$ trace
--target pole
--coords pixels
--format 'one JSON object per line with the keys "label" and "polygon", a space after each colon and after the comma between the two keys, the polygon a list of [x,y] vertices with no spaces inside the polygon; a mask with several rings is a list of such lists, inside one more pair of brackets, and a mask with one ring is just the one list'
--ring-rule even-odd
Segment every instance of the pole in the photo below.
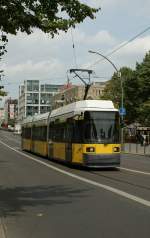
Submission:
{"label": "pole", "polygon": [[[124,106],[124,96],[123,83],[123,79],[124,78],[120,77],[121,83],[121,107],[123,110]],[[124,150],[124,130],[122,126],[121,131],[121,148],[123,152]],[[124,120],[124,117],[123,112],[121,116],[122,124]]]}
{"label": "pole", "polygon": [[[113,67],[115,70],[117,74],[117,76],[120,80],[121,92],[121,108],[123,108],[124,104],[124,97],[123,84],[123,80],[121,74],[121,73],[117,68],[115,65],[109,58],[102,54],[101,53],[90,50],[87,52],[91,53],[96,54],[102,57],[108,61]],[[124,140],[123,136],[124,138],[123,128],[121,128],[121,147],[123,151],[124,149],[124,144],[123,146]],[[121,119],[123,123],[123,121],[124,117],[122,112]]]}

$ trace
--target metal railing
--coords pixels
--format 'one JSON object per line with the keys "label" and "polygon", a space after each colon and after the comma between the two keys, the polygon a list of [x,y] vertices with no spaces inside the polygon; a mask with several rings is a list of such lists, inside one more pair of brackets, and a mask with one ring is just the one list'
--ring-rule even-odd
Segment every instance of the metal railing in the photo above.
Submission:
{"label": "metal railing", "polygon": [[150,157],[150,144],[148,145],[144,144],[146,145],[142,145],[139,143],[124,143],[124,145],[123,152],[128,153],[138,154],[145,155],[149,155]]}

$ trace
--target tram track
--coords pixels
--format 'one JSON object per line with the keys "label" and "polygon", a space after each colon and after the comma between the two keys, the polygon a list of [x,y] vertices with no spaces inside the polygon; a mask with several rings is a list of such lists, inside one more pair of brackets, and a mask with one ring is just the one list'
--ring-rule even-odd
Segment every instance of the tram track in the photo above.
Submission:
{"label": "tram track", "polygon": [[[93,181],[97,181],[95,182],[100,183],[106,184],[106,186],[111,186],[128,192],[129,193],[135,194],[138,196],[145,198],[146,197],[149,201],[150,199],[150,194],[149,196],[150,189],[150,185],[148,180],[149,173],[143,171],[139,171],[132,169],[127,169],[123,167],[122,169],[121,167],[112,170],[108,169],[103,170],[103,169],[92,171],[90,170],[85,172],[84,174],[82,170],[74,170],[73,173],[76,175],[82,176]],[[8,143],[7,144],[15,149],[15,151],[20,151],[16,145],[18,146],[19,142],[19,140],[13,142],[12,137],[8,135],[7,136],[5,135],[4,143]],[[65,171],[72,172],[72,170],[71,170],[67,167],[63,167],[64,172]],[[35,158],[39,159],[41,158],[37,156]],[[58,167],[62,169],[60,164]],[[57,167],[57,164],[53,165]]]}
{"label": "tram track", "polygon": [[[135,193],[129,189],[125,189],[122,187],[119,188],[119,185],[117,188],[114,184],[108,183],[106,182],[108,181],[96,181],[95,178],[86,176],[80,173],[78,176],[76,172],[75,173],[69,172],[71,171],[66,171],[65,169],[59,168],[56,166],[39,159],[39,158],[31,156],[33,155],[28,155],[18,150],[17,150],[10,146],[0,140],[0,143],[16,153],[21,155],[37,163],[47,167],[52,170],[56,171],[61,174],[66,175],[76,180],[82,181],[82,182],[90,185],[110,192],[120,196],[128,199],[145,206],[150,207],[150,197],[149,190],[146,190],[147,194],[146,196],[142,196],[143,194],[144,193],[139,194],[135,192]],[[106,176],[104,176],[102,177],[106,179]],[[110,176],[109,179],[110,181]]]}
{"label": "tram track", "polygon": [[[118,178],[115,177],[115,178],[111,176],[106,175],[94,172],[91,171],[90,173],[99,176],[97,177],[102,177],[108,179],[112,181],[118,182],[124,184],[133,186],[139,188],[144,189],[148,191],[150,191],[150,186],[141,185],[134,182],[129,181]],[[125,174],[127,173],[123,172],[121,173]],[[118,174],[117,175],[118,177]]]}

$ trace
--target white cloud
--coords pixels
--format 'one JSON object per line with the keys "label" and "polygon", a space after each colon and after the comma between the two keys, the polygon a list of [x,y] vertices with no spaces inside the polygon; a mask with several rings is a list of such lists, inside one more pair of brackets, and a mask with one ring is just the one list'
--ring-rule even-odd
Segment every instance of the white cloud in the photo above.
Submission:
{"label": "white cloud", "polygon": [[[93,7],[97,7],[95,8],[101,7],[103,11],[103,7],[109,7],[113,5],[119,4],[121,2],[122,5],[123,3],[123,1],[117,0],[82,0],[82,2],[89,5]],[[127,1],[129,0],[125,0]]]}
{"label": "white cloud", "polygon": [[[102,14],[106,12],[106,10],[109,10],[110,13],[113,10],[111,9],[116,9],[116,12],[117,10],[119,15],[123,10],[123,12],[128,14],[132,14],[133,18],[135,15],[142,16],[146,16],[149,18],[150,18],[149,13],[150,5],[150,1],[148,0],[128,0],[82,0],[85,4],[89,4],[90,6],[98,8],[99,7],[101,7],[101,12]],[[139,10],[136,10],[137,9]]]}
{"label": "white cloud", "polygon": [[116,43],[116,41],[114,37],[107,31],[106,30],[102,30],[102,31],[97,32],[95,35],[87,37],[86,40],[87,43],[91,43],[92,45],[92,43],[98,45],[104,44],[107,45],[111,46],[112,45],[115,43]]}
{"label": "white cloud", "polygon": [[[72,43],[71,32],[66,33],[60,33],[55,39],[51,39],[48,35],[46,35],[39,31],[37,31],[33,34],[29,36],[24,34],[20,34],[16,37],[10,36],[9,40],[8,49],[8,53],[5,58],[6,63],[9,67],[15,65],[20,65],[20,62],[30,62],[30,61],[38,63],[42,61],[48,61],[51,59],[58,59],[64,63],[65,62],[69,66],[72,61],[73,64],[72,53],[73,55]],[[114,37],[106,30],[99,31],[92,35],[78,29],[72,30],[76,49],[77,47],[81,53],[83,51],[88,51],[89,48],[94,48],[91,46],[98,48],[104,46],[113,46],[116,41]]]}
{"label": "white cloud", "polygon": [[[31,79],[31,80],[36,79],[40,80],[41,83],[49,83],[53,84],[54,83],[61,84],[62,82],[66,82],[66,69],[64,64],[57,59],[52,59],[48,61],[48,60],[36,62],[30,60],[12,65],[10,65],[4,64],[3,67],[6,73],[5,72],[5,77],[3,81],[4,86],[6,91],[9,92],[9,95],[15,97],[13,96],[18,95],[19,85],[23,83],[24,80]],[[61,74],[61,78],[57,77],[59,73],[60,76]]]}
{"label": "white cloud", "polygon": [[[126,41],[146,27],[150,17],[149,11],[150,7],[150,0],[100,0],[81,0],[84,2],[94,7],[102,7],[102,10],[96,14],[97,17],[95,21],[87,20],[82,24],[72,31],[75,44],[76,55],[78,67],[88,67],[94,62],[99,59],[99,57],[88,53],[88,50],[98,51],[105,55],[114,48],[121,41]],[[5,62],[5,76],[6,83],[11,83],[16,82],[18,83],[26,79],[41,79],[41,80],[55,77],[59,77],[56,83],[61,83],[65,82],[65,76],[67,69],[74,67],[74,61],[73,44],[70,29],[67,34],[62,32],[53,39],[49,36],[35,29],[34,34],[28,35],[20,33],[16,36],[9,36],[8,51],[2,62]],[[150,48],[150,36],[145,34],[114,54],[110,57],[117,67],[129,66],[134,68],[136,61],[142,61],[145,54]],[[106,76],[112,74],[113,69],[109,62],[103,61],[93,67],[98,74]],[[15,84],[8,89],[14,94],[14,87],[17,91]],[[54,79],[51,83],[56,82]]]}
{"label": "white cloud", "polygon": [[[16,76],[19,80],[19,76],[25,79],[29,77],[46,78],[48,78],[55,74],[53,73],[58,71],[62,74],[65,68],[63,64],[56,59],[51,59],[53,60],[46,61],[34,62],[30,60],[27,61],[23,63],[19,63],[14,65],[6,66],[6,64],[4,68],[6,71],[8,76],[14,78],[16,81]],[[21,81],[21,78],[20,79]]]}
{"label": "white cloud", "polygon": [[129,54],[131,55],[136,54],[140,55],[142,54],[143,56],[143,53],[149,51],[150,49],[150,36],[146,36],[144,37],[135,39],[135,40],[127,45],[121,49],[120,48],[120,53],[125,55],[129,55]]}
{"label": "white cloud", "polygon": [[150,49],[150,36],[144,36],[146,37],[139,38],[135,40],[126,46],[116,53],[113,57],[116,61],[119,67],[126,66],[130,67],[134,69],[136,65],[136,62],[138,62],[140,63],[143,59],[145,55]]}
{"label": "white cloud", "polygon": [[[137,62],[141,63],[145,55],[150,49],[150,36],[146,36],[137,39],[125,46],[115,53],[108,57],[115,65],[118,69],[125,66],[129,67],[133,69],[135,68]],[[98,75],[104,75],[109,78],[113,74],[114,70],[110,63],[102,58],[96,58],[98,59],[94,61],[94,58],[92,58],[93,60],[91,64],[88,61],[85,65],[90,68],[92,65],[92,67]],[[108,52],[103,55],[105,55],[109,54],[109,52]],[[114,47],[114,49],[118,48],[118,46],[116,47]]]}
{"label": "white cloud", "polygon": [[[37,32],[31,36],[31,41],[23,37],[19,36],[21,38],[18,40],[14,39],[10,43],[12,44],[11,48],[11,59],[8,60],[7,64],[3,65],[5,70],[6,77],[10,83],[17,82],[19,83],[26,79],[38,79],[42,80],[47,79],[51,79],[51,83],[56,82],[55,77],[58,77],[57,83],[64,83],[66,80],[66,71],[72,67],[73,63],[72,50],[70,40],[70,36],[67,34],[63,41],[63,34],[52,40],[45,36],[41,40],[41,33]],[[101,45],[105,46],[106,49],[110,48],[112,52],[112,47],[118,40],[113,37],[108,31],[104,30],[100,31],[93,35],[89,35],[82,31],[76,30],[74,32],[76,44],[80,47],[77,50],[77,59],[81,65],[78,67],[89,68],[96,61],[100,59],[98,56],[87,53],[89,49],[94,50],[102,48]],[[128,66],[134,68],[137,60],[141,62],[146,52],[150,50],[150,36],[146,36],[137,39],[121,49],[110,57],[110,58],[115,65],[119,68],[123,66]],[[110,64],[104,60],[94,66],[93,68],[97,74],[110,77],[114,70]],[[108,50],[103,50],[99,52],[107,56]],[[13,60],[14,54],[17,50],[18,52],[15,61]],[[16,49],[15,45],[15,41],[18,42]],[[22,52],[21,56],[19,56],[20,49]],[[15,49],[12,49],[13,44]],[[70,45],[68,48],[68,43]]]}

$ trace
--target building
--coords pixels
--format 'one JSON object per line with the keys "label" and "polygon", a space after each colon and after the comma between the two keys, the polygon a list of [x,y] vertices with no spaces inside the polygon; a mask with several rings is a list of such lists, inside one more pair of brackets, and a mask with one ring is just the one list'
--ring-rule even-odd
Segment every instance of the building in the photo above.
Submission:
{"label": "building", "polygon": [[15,123],[17,119],[18,115],[18,100],[16,99],[8,98],[5,100],[4,107],[4,116],[3,116],[4,118],[3,123],[5,126],[6,128],[9,125],[14,126]]}
{"label": "building", "polygon": [[5,116],[5,113],[4,108],[0,108],[0,126],[3,124]]}
{"label": "building", "polygon": [[52,106],[52,98],[59,90],[62,86],[63,85],[48,84],[44,84],[40,85],[40,81],[38,80],[26,80],[25,82],[24,80],[24,85],[19,86],[19,93],[18,112],[18,121],[22,121],[25,118],[29,116],[34,116],[32,115],[44,113],[51,110]]}
{"label": "building", "polygon": [[[52,107],[55,108],[60,107],[60,106],[68,104],[75,101],[82,100],[83,100],[85,92],[85,86],[83,85],[73,85],[66,88],[63,89],[65,90],[59,90],[61,91],[57,94],[53,96]],[[90,100],[96,99],[100,99],[100,96],[102,96],[106,83],[107,82],[97,82],[93,84],[92,84],[88,92],[87,99],[92,99]]]}

